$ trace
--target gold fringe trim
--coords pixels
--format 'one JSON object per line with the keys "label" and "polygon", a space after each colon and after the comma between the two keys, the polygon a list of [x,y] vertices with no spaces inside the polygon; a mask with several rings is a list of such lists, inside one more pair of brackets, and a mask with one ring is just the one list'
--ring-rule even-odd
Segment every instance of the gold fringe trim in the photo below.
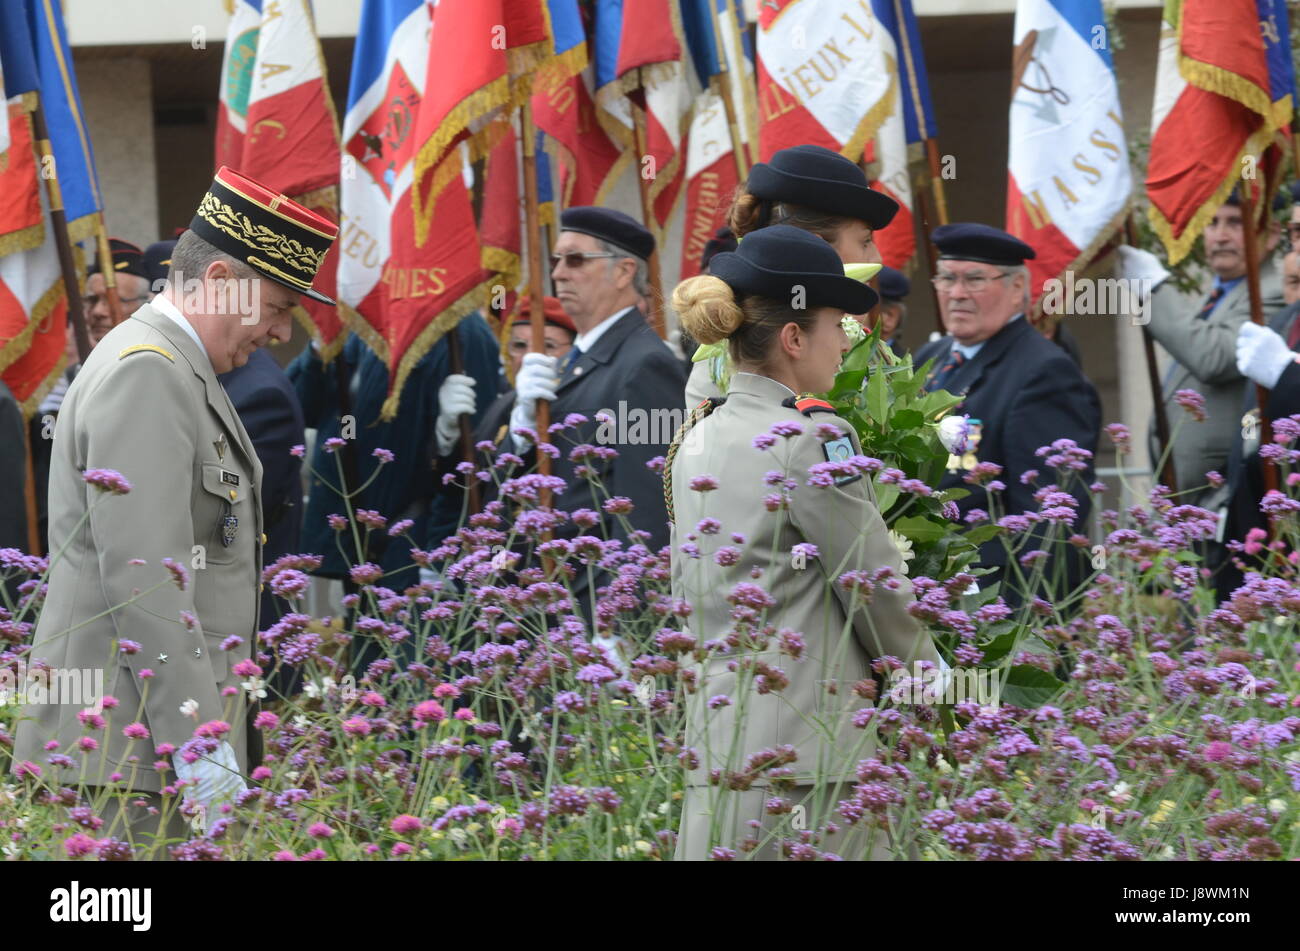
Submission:
{"label": "gold fringe trim", "polygon": [[0,236],[0,256],[31,250],[40,247],[44,240],[45,228],[43,219],[35,224]]}
{"label": "gold fringe trim", "polygon": [[[415,157],[413,184],[413,206],[419,208],[419,186],[426,172],[445,161],[447,152],[460,134],[466,130],[472,121],[503,105],[507,105],[511,99],[510,77],[502,76],[471,93],[451,109],[428,140],[421,145]],[[427,237],[427,219],[422,232],[419,211],[416,213],[416,233],[417,245],[422,245]],[[436,189],[432,197],[436,197]]]}
{"label": "gold fringe trim", "polygon": [[412,210],[415,220],[415,239],[417,247],[422,247],[427,241],[431,225],[435,215],[437,199],[445,189],[462,176],[462,166],[461,157],[458,151],[450,152],[433,173],[431,184],[427,199],[421,199],[417,192],[417,183],[419,179],[413,180],[411,188],[411,200]]}
{"label": "gold fringe trim", "polygon": [[313,320],[310,313],[301,305],[295,305],[291,312],[297,321],[317,344],[319,357],[326,366],[339,354],[348,335],[349,327],[345,321],[341,303],[336,308],[340,320],[343,326],[333,342],[326,343],[318,327]]}
{"label": "gold fringe trim", "polygon": [[67,227],[70,242],[78,242],[86,240],[95,235],[102,212],[94,212],[75,220],[69,221]]}
{"label": "gold fringe trim", "polygon": [[[1179,30],[1178,67],[1180,74],[1189,84],[1231,100],[1260,115],[1276,128],[1277,122],[1273,102],[1270,97],[1270,92],[1255,85],[1241,76],[1221,67],[1189,58],[1182,51],[1182,30],[1184,21],[1180,19]],[[1290,114],[1289,107],[1285,114],[1288,118]],[[1282,124],[1287,123],[1284,117]]]}
{"label": "gold fringe trim", "polygon": [[897,64],[893,57],[886,54],[886,62],[890,72],[889,84],[882,98],[872,105],[857,127],[853,134],[840,150],[841,154],[856,162],[861,160],[867,142],[874,138],[886,119],[893,114],[893,102],[898,93],[898,77]]}
{"label": "gold fringe trim", "polygon": [[[1131,193],[1120,211],[1107,222],[1093,239],[1060,273],[1077,269],[1081,270],[1091,264],[1097,254],[1123,227],[1133,207],[1133,199]],[[1041,308],[1043,296],[1041,292],[1033,304],[1033,312],[1030,317],[1035,326],[1039,326],[1044,316]],[[1054,325],[1059,323],[1062,315],[1055,315]],[[1059,279],[1060,274],[1054,276]]]}
{"label": "gold fringe trim", "polygon": [[510,289],[517,288],[522,274],[522,266],[520,255],[507,249],[490,246],[484,246],[481,251],[481,262],[484,269],[491,271],[500,277],[500,282],[504,284]]}
{"label": "gold fringe trim", "polygon": [[291,196],[294,201],[310,209],[319,208],[331,212],[337,220],[339,210],[338,195],[338,185],[327,185],[314,190],[295,196]]}
{"label": "gold fringe trim", "polygon": [[57,278],[36,301],[29,315],[28,321],[17,335],[0,345],[0,373],[4,372],[14,363],[26,354],[39,325],[47,319],[65,296],[63,284],[61,278]]}
{"label": "gold fringe trim", "polygon": [[390,395],[386,399],[381,409],[380,419],[390,422],[396,415],[399,405],[401,392],[410,373],[414,367],[446,333],[454,329],[463,318],[484,305],[489,282],[485,282],[476,286],[445,310],[414,339],[402,357],[398,366],[395,379],[391,381]]}
{"label": "gold fringe trim", "polygon": [[1202,206],[1196,210],[1179,236],[1174,236],[1172,224],[1154,203],[1150,204],[1147,211],[1149,223],[1166,248],[1169,265],[1175,265],[1187,255],[1212,217],[1224,203],[1239,180],[1237,172],[1245,155],[1256,153],[1268,144],[1272,130],[1260,130],[1250,136],[1245,145],[1232,164],[1233,171]]}
{"label": "gold fringe trim", "polygon": [[507,67],[509,75],[519,78],[527,74],[530,80],[540,67],[554,57],[551,35],[548,29],[546,38],[537,42],[507,49]]}
{"label": "gold fringe trim", "polygon": [[534,83],[541,88],[549,88],[564,82],[582,72],[589,65],[589,55],[586,42],[583,41],[563,53],[553,55],[539,66],[534,75]]}
{"label": "gold fringe trim", "polygon": [[57,383],[67,366],[67,358],[66,353],[61,353],[52,370],[37,386],[31,395],[19,405],[25,421],[29,422],[39,410],[40,404]]}
{"label": "gold fringe trim", "polygon": [[514,137],[515,131],[513,123],[509,119],[499,118],[488,123],[483,129],[476,133],[468,140],[470,162],[476,162],[486,159],[489,155],[501,142],[505,137]]}
{"label": "gold fringe trim", "polygon": [[389,364],[390,352],[388,341],[365,317],[348,305],[339,302],[340,312],[347,317],[347,325],[385,364]]}
{"label": "gold fringe trim", "polygon": [[[622,99],[640,86],[639,70],[632,70],[596,90],[594,97],[597,121],[617,146],[623,149],[633,148],[634,144],[634,129],[624,125],[618,118],[611,106],[612,102]],[[630,104],[630,108],[636,108],[635,104]]]}

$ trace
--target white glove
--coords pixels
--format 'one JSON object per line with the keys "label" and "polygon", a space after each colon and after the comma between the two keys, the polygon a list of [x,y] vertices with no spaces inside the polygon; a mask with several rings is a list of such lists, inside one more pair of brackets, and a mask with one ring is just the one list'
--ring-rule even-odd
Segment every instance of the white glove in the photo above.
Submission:
{"label": "white glove", "polygon": [[463,414],[472,416],[476,409],[475,385],[476,381],[471,377],[461,374],[451,374],[446,377],[438,392],[439,415],[435,427],[438,455],[447,456],[456,445],[460,434],[459,417]]}
{"label": "white glove", "polygon": [[524,356],[521,367],[516,377],[516,397],[510,420],[510,428],[517,451],[524,452],[530,444],[529,440],[517,434],[516,430],[522,428],[535,430],[537,423],[537,400],[542,399],[554,402],[559,381],[557,358],[538,353],[529,353]]}
{"label": "white glove", "polygon": [[1121,279],[1147,281],[1152,291],[1170,276],[1170,272],[1163,266],[1157,256],[1148,251],[1126,245],[1120,245],[1117,250],[1117,258],[1115,266],[1115,276]]}
{"label": "white glove", "polygon": [[175,772],[180,780],[190,783],[187,787],[189,797],[198,801],[203,808],[205,832],[210,830],[220,816],[218,807],[223,802],[230,800],[247,789],[239,770],[236,754],[229,742],[222,741],[218,749],[211,754],[201,757],[191,764],[178,755],[173,758]]}
{"label": "white glove", "polygon": [[1236,342],[1236,361],[1239,372],[1265,388],[1272,389],[1286,368],[1298,355],[1291,351],[1282,337],[1270,328],[1247,321],[1241,325]]}

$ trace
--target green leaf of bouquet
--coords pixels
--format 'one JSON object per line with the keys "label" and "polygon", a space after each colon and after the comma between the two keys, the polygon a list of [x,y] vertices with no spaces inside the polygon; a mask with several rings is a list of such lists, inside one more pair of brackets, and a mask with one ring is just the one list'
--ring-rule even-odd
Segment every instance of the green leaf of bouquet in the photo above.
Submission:
{"label": "green leaf of bouquet", "polygon": [[945,536],[949,530],[946,525],[923,516],[913,516],[903,517],[894,523],[893,528],[914,541],[924,543],[937,541]]}
{"label": "green leaf of bouquet", "polygon": [[1002,531],[997,525],[991,524],[987,524],[978,526],[966,532],[963,537],[967,540],[976,545],[981,545],[995,537]]}

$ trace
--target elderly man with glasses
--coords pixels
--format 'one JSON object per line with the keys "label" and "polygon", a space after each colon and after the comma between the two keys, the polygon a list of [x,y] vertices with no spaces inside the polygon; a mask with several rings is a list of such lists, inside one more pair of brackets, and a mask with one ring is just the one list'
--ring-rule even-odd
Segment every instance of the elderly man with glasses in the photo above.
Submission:
{"label": "elderly man with glasses", "polygon": [[[652,234],[627,214],[599,207],[572,207],[563,213],[552,259],[555,296],[578,330],[572,348],[562,360],[539,352],[526,354],[516,379],[516,400],[502,448],[516,452],[530,465],[536,460],[534,441],[529,433],[536,430],[538,400],[549,400],[552,424],[562,423],[569,414],[581,414],[587,421],[546,438],[561,452],[552,471],[569,485],[552,500],[558,510],[596,509],[611,537],[628,537],[621,520],[649,535],[646,544],[655,551],[669,540],[661,476],[646,464],[665,454],[685,414],[681,405],[687,376],[683,364],[647,322],[638,302],[648,296],[647,263],[656,243]],[[569,451],[581,443],[618,452],[616,458],[570,460]],[[601,512],[601,503],[610,496],[631,499],[631,512],[621,516]],[[603,486],[599,494],[574,467],[581,464],[593,469]],[[574,580],[584,601],[590,601],[584,576]],[[583,528],[578,534],[602,535],[601,527]],[[609,421],[594,419],[603,410]]]}
{"label": "elderly man with glasses", "polygon": [[[1036,257],[1033,248],[1004,231],[980,224],[956,223],[937,228],[931,237],[941,256],[934,280],[947,336],[926,345],[914,357],[917,365],[934,360],[926,390],[943,389],[965,397],[954,412],[969,416],[970,434],[966,452],[952,455],[941,488],[964,487],[974,490],[956,503],[963,517],[975,509],[990,511],[987,493],[976,486],[963,486],[965,476],[980,463],[999,464],[1005,489],[996,494],[996,516],[1040,511],[1034,493],[1057,480],[1050,463],[1035,451],[1059,440],[1069,440],[1089,453],[1095,452],[1101,423],[1100,402],[1095,389],[1072,359],[1025,320],[1030,275],[1023,262]],[[1057,539],[1086,533],[1092,468],[1090,461],[1063,488],[1078,501],[1072,528],[1055,528]],[[1006,549],[999,538],[981,547],[981,563],[998,570],[988,580],[1002,580],[1007,570]],[[1074,574],[1080,567],[1071,556],[1069,567]],[[1046,534],[1041,524],[1035,535]]]}

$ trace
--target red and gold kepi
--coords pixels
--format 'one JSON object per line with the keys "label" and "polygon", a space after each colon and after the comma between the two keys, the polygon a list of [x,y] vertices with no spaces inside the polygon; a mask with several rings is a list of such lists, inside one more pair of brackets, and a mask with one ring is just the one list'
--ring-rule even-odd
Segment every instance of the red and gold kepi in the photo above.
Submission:
{"label": "red and gold kepi", "polygon": [[197,235],[222,251],[246,263],[261,275],[328,305],[336,302],[311,288],[312,282],[338,232],[338,226],[287,197],[272,190],[226,166],[221,166],[189,226]]}

